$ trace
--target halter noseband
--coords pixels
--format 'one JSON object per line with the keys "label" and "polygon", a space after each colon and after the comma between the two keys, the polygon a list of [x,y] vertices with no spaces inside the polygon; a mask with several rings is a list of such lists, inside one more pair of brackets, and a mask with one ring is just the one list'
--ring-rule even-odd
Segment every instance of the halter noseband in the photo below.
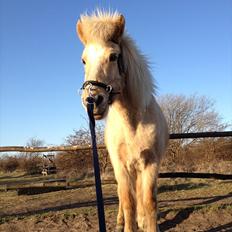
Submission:
{"label": "halter noseband", "polygon": [[85,81],[82,86],[81,89],[83,90],[88,86],[95,86],[103,88],[105,91],[109,93],[112,92],[112,86],[110,85],[106,85],[105,83],[92,80],[93,81]]}
{"label": "halter noseband", "polygon": [[85,81],[82,86],[81,89],[82,90],[83,90],[87,87],[89,86],[89,94],[91,97],[91,91],[92,86],[96,86],[102,88],[109,94],[109,98],[108,103],[111,104],[113,99],[112,99],[114,95],[119,94],[121,93],[119,92],[114,92],[113,87],[110,85],[106,85],[105,83],[92,80],[88,81]]}

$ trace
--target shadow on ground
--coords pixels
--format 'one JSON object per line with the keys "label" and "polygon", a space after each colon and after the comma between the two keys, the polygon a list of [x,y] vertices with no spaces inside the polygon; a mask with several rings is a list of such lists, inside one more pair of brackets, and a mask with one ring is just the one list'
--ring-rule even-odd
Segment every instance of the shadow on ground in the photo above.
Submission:
{"label": "shadow on ground", "polygon": [[190,190],[206,187],[210,186],[209,185],[204,183],[197,183],[199,184],[191,183],[185,183],[185,184],[169,185],[163,185],[159,187],[158,192],[159,193],[168,192],[184,190]]}
{"label": "shadow on ground", "polygon": [[[204,200],[198,203],[192,205],[194,206],[184,208],[179,210],[175,216],[171,219],[167,220],[160,224],[160,227],[161,231],[166,231],[172,228],[174,228],[185,220],[189,218],[189,217],[194,211],[205,207],[211,204],[224,199],[228,198],[232,198],[232,192],[226,195],[222,195],[206,198],[208,199],[202,198]],[[54,207],[49,207],[25,212],[21,212],[9,214],[1,214],[0,217],[2,218],[2,222],[7,221],[7,218],[31,216],[31,215],[57,211],[69,209],[79,208],[86,207],[94,207],[98,204],[97,203],[96,201],[85,201],[87,202],[82,202],[71,204],[67,204]],[[232,223],[230,223],[225,225],[217,227],[207,231],[208,232],[214,232],[221,231],[221,229],[225,229],[222,231],[231,231],[231,229]],[[105,198],[104,201],[105,205],[113,205],[118,204],[118,198],[116,197],[108,197],[110,198]],[[164,218],[171,211],[170,209],[163,212],[161,212],[161,217]],[[187,199],[182,199],[182,201],[185,201],[189,199]]]}
{"label": "shadow on ground", "polygon": [[204,232],[222,232],[220,231],[227,232],[231,232],[232,230],[232,222],[224,225],[223,225],[210,229]]}
{"label": "shadow on ground", "polygon": [[[23,212],[8,214],[3,214],[5,213],[0,214],[1,219],[9,217],[19,217],[32,216],[32,215],[44,213],[57,211],[69,209],[79,208],[86,207],[97,206],[97,202],[95,201],[85,201],[87,202],[82,202],[70,204],[68,204],[52,207],[45,208]],[[104,204],[107,205],[111,205],[118,204],[118,198],[116,197],[111,197],[104,199]]]}
{"label": "shadow on ground", "polygon": [[[164,222],[160,224],[160,227],[161,231],[165,231],[176,227],[179,223],[180,224],[187,219],[188,219],[191,214],[195,211],[208,206],[208,205],[224,199],[231,198],[232,198],[232,192],[226,195],[221,195],[213,197],[210,197],[210,199],[208,199],[199,203],[193,204],[193,206],[182,209],[179,210],[179,211],[172,219],[164,221]],[[222,231],[221,229],[220,231],[221,226],[218,227],[207,231],[207,232]],[[171,210],[168,210],[161,213],[161,217],[165,217]],[[221,205],[220,207],[225,207],[229,204],[223,204],[225,205]],[[231,225],[231,223],[228,224],[223,226],[225,226],[230,227]],[[230,228],[227,230],[224,231],[231,231]],[[185,200],[187,199],[183,199],[181,200]]]}

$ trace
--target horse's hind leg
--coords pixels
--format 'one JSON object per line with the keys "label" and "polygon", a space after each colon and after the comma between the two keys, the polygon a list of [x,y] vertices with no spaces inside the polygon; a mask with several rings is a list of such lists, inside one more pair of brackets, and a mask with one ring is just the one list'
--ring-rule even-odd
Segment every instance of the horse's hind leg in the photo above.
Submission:
{"label": "horse's hind leg", "polygon": [[156,164],[154,163],[155,164],[150,164],[146,166],[142,173],[143,183],[143,204],[145,212],[145,221],[146,231],[149,232],[158,232],[159,230],[157,223],[157,194],[156,194],[158,169]]}

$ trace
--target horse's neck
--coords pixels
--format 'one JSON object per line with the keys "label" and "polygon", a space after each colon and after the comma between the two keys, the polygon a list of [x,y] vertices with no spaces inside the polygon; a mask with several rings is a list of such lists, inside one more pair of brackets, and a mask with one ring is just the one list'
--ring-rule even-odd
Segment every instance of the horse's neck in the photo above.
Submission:
{"label": "horse's neck", "polygon": [[106,123],[105,136],[105,141],[108,148],[108,149],[112,149],[112,147],[116,147],[120,145],[121,143],[125,143],[127,140],[127,138],[131,138],[135,137],[137,124],[137,120],[135,120],[134,116],[135,116],[134,112],[132,113],[131,109],[126,102],[116,99],[110,107],[109,110],[107,117]]}
{"label": "horse's neck", "polygon": [[130,129],[135,129],[138,123],[141,119],[143,111],[135,108],[136,107],[133,107],[129,100],[127,100],[122,96],[114,102],[110,108],[109,112],[108,117],[110,120],[120,120],[121,123],[130,127]]}

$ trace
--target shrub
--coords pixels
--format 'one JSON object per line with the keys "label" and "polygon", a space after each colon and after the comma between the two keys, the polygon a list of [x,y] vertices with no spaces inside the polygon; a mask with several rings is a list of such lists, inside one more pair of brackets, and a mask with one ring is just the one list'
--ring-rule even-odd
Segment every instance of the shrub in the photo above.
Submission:
{"label": "shrub", "polygon": [[41,173],[43,164],[43,159],[42,157],[30,155],[23,154],[18,157],[19,166],[18,168],[23,171],[24,171],[28,174],[37,174]]}
{"label": "shrub", "polygon": [[19,166],[18,158],[15,156],[3,156],[5,157],[1,158],[0,163],[0,169],[5,172],[12,172],[16,170]]}

